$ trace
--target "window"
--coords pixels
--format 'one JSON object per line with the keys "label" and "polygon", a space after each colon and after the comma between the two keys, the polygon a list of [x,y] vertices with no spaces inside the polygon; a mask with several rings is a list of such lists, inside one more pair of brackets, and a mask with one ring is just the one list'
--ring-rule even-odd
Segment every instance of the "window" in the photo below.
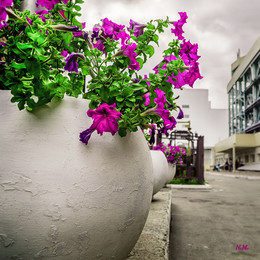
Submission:
{"label": "window", "polygon": [[189,118],[189,115],[187,114],[183,116],[185,117],[183,118]]}
{"label": "window", "polygon": [[250,156],[250,162],[255,162],[255,156],[256,155],[252,154]]}
{"label": "window", "polygon": [[189,105],[182,105],[182,108],[189,108]]}
{"label": "window", "polygon": [[245,155],[245,163],[248,163],[249,161],[249,156],[247,155]]}
{"label": "window", "polygon": [[260,163],[260,153],[258,153],[258,160]]}

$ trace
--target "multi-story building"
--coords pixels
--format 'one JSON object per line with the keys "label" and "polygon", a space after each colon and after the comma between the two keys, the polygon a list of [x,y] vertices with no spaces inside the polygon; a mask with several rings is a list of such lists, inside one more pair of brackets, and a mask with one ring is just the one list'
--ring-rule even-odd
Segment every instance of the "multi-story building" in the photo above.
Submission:
{"label": "multi-story building", "polygon": [[215,145],[215,152],[218,153],[222,152],[226,154],[225,159],[231,159],[233,163],[233,169],[235,170],[236,166],[238,167],[241,162],[248,165],[253,164],[255,165],[254,170],[260,169],[260,37],[259,37],[246,56],[240,57],[239,53],[236,61],[231,66],[231,79],[227,86],[229,119],[228,118],[229,134],[229,138]]}
{"label": "multi-story building", "polygon": [[[208,99],[208,89],[199,89],[186,87],[182,89],[184,90],[175,89],[173,93],[177,96],[181,96],[176,100],[178,106],[183,110],[184,114],[184,118],[180,120],[177,120],[178,123],[175,130],[187,130],[190,125],[191,129],[191,132],[195,133],[200,136],[204,136],[204,169],[206,170],[210,168],[214,163],[214,147],[216,143],[228,137],[228,113],[227,109],[217,109],[211,107],[211,103]],[[176,144],[181,146],[183,141],[179,141],[180,142]]]}

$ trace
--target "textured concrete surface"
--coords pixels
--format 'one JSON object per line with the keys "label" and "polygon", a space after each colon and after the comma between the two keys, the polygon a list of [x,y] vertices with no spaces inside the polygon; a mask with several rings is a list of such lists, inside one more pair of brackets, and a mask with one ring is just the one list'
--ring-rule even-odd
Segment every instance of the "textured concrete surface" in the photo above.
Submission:
{"label": "textured concrete surface", "polygon": [[169,235],[170,229],[171,207],[171,190],[170,186],[165,188],[161,189],[158,193],[154,195],[146,224],[140,237],[134,248],[127,259],[128,260],[169,260]]}

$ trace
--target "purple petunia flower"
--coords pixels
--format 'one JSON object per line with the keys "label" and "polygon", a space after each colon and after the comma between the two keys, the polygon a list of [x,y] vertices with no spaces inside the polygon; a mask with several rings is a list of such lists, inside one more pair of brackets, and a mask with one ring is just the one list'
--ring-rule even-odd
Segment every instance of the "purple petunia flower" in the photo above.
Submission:
{"label": "purple petunia flower", "polygon": [[[78,32],[73,32],[73,36],[75,37],[79,37],[83,35],[83,31],[81,30],[76,31]],[[82,23],[83,30],[85,27],[85,23],[86,22]]]}
{"label": "purple petunia flower", "polygon": [[80,141],[86,144],[87,145],[92,133],[96,130],[94,129],[88,129],[84,130],[82,133],[81,131],[79,138],[80,136]]}
{"label": "purple petunia flower", "polygon": [[158,97],[154,99],[154,101],[157,105],[158,104],[162,103],[164,105],[166,101],[165,94],[165,92],[164,92],[157,87],[154,91],[156,92],[157,96]]}
{"label": "purple petunia flower", "polygon": [[80,141],[86,144],[88,144],[88,142],[90,138],[92,133],[96,130],[98,134],[103,135],[103,132],[111,132],[112,136],[113,135],[117,132],[118,132],[118,126],[117,119],[121,119],[121,114],[119,111],[115,110],[116,108],[116,104],[110,105],[106,104],[108,103],[103,103],[95,110],[90,109],[86,112],[88,116],[93,118],[94,120],[90,128],[80,133]]}
{"label": "purple petunia flower", "polygon": [[[58,0],[37,0],[36,5],[37,8],[40,4],[43,8],[44,7],[48,10],[52,10],[56,4],[60,3],[62,1]],[[68,0],[62,0],[63,3],[66,4],[68,3]]]}
{"label": "purple petunia flower", "polygon": [[64,68],[66,70],[70,72],[72,72],[73,71],[78,73],[78,64],[77,59],[80,58],[83,60],[85,60],[85,56],[83,54],[79,53],[74,53],[74,52],[70,54],[66,59],[66,64]]}
{"label": "purple petunia flower", "polygon": [[183,111],[178,105],[179,111],[179,115],[178,113],[177,119],[182,119],[184,116]]}
{"label": "purple petunia flower", "polygon": [[142,96],[143,97],[145,98],[145,102],[144,105],[147,106],[150,104],[150,96],[149,98],[150,92],[147,93]]}
{"label": "purple petunia flower", "polygon": [[33,24],[33,20],[32,20],[27,17],[26,18],[27,22],[31,25]]}
{"label": "purple petunia flower", "polygon": [[147,28],[147,25],[145,24],[140,24],[136,22],[131,19],[130,20],[130,27],[127,28],[129,32],[130,30],[130,29],[134,31],[134,36],[138,37],[144,33],[143,31],[146,26]]}
{"label": "purple petunia flower", "polygon": [[116,40],[120,40],[119,39],[121,40],[122,49],[126,47],[127,43],[130,38],[130,35],[128,34],[124,31],[120,31],[116,36]]}
{"label": "purple petunia flower", "polygon": [[139,64],[136,60],[137,53],[134,52],[136,48],[136,44],[134,43],[132,44],[124,46],[126,47],[121,51],[123,51],[123,55],[125,55],[129,57],[131,62],[130,66],[129,64],[129,69],[134,70],[138,70],[140,69],[140,65]]}
{"label": "purple petunia flower", "polygon": [[179,46],[181,46],[180,53],[179,53],[185,64],[186,65],[188,66],[189,65],[193,62],[198,60],[201,57],[197,55],[198,49],[198,44],[191,44],[190,41],[186,42],[185,39],[182,44]]}
{"label": "purple petunia flower", "polygon": [[68,55],[68,51],[64,49],[61,51],[61,56],[66,57]]}
{"label": "purple petunia flower", "polygon": [[1,29],[6,26],[7,26],[8,14],[6,11],[7,6],[8,7],[11,7],[13,3],[13,0],[1,0],[0,3],[0,29]]}
{"label": "purple petunia flower", "polygon": [[185,32],[182,30],[182,26],[185,24],[188,17],[186,13],[187,12],[179,12],[180,18],[178,21],[173,23],[173,24],[175,28],[170,30],[172,31],[171,32],[175,34],[175,36],[177,36],[179,40],[181,40],[185,38],[181,35]]}
{"label": "purple petunia flower", "polygon": [[43,15],[47,15],[50,13],[46,10],[41,10],[39,11],[35,11],[35,13],[39,15],[39,17],[43,20],[41,21],[46,22],[47,18]]}
{"label": "purple petunia flower", "polygon": [[125,26],[123,25],[119,25],[113,22],[107,18],[104,18],[103,21],[103,23],[101,27],[103,30],[102,36],[105,38],[112,38],[116,37],[116,36],[120,31],[124,29]]}
{"label": "purple petunia flower", "polygon": [[37,8],[40,4],[43,8],[44,7],[48,10],[52,10],[56,4],[57,4],[61,1],[57,0],[37,0],[36,5]]}

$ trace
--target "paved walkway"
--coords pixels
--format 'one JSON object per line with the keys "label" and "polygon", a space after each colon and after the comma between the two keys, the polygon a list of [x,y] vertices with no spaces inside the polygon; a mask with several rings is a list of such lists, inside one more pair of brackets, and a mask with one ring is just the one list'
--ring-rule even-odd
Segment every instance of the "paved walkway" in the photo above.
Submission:
{"label": "paved walkway", "polygon": [[171,224],[170,247],[170,260],[255,260],[260,259],[260,173],[249,173],[241,172],[237,173],[223,172],[212,172],[205,175],[206,182],[212,186],[212,189],[203,190],[195,189],[184,189],[172,190],[172,213]]}

